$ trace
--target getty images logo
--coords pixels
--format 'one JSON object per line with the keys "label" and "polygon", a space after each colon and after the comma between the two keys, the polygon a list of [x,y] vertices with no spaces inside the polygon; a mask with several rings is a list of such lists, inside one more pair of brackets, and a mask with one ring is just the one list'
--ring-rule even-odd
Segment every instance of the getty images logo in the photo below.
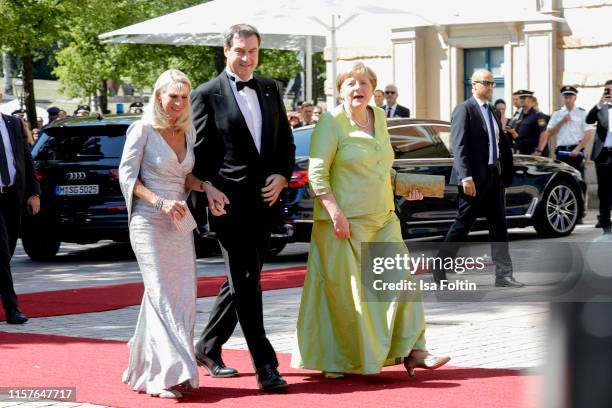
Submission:
{"label": "getty images logo", "polygon": [[84,172],[69,172],[71,173],[66,173],[65,178],[65,179],[70,181],[79,180],[84,180],[86,177],[86,173]]}

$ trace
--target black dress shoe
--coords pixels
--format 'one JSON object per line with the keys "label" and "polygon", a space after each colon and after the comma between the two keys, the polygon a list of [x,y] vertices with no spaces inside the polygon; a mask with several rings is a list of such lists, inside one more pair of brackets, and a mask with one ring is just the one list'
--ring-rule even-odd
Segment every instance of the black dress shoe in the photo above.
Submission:
{"label": "black dress shoe", "polygon": [[6,317],[7,324],[22,324],[28,321],[28,319],[20,310],[16,309],[16,310],[10,312],[6,312],[7,318]]}
{"label": "black dress shoe", "polygon": [[510,287],[519,288],[525,286],[525,284],[520,282],[516,280],[513,277],[509,276],[508,277],[498,278],[496,278],[495,282],[495,286],[498,287]]}
{"label": "black dress shoe", "polygon": [[213,360],[215,359],[210,358],[203,354],[195,353],[196,360],[198,365],[205,367],[211,377],[218,378],[225,378],[237,376],[238,372],[236,369],[230,367],[226,367],[224,363],[220,357],[218,361]]}
{"label": "black dress shoe", "polygon": [[282,378],[277,370],[272,364],[267,364],[256,370],[256,376],[259,388],[261,390],[265,392],[273,392],[282,390],[288,386],[287,382]]}

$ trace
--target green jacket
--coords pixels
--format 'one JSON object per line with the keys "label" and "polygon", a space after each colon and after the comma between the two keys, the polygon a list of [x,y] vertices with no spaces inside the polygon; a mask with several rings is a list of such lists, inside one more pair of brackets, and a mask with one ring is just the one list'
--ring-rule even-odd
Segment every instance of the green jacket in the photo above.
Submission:
{"label": "green jacket", "polygon": [[[313,132],[311,140],[308,177],[311,188],[316,196],[332,193],[347,218],[390,212],[394,210],[394,200],[392,182],[394,153],[390,141],[384,110],[376,107],[370,107],[374,113],[375,136],[373,137],[360,130],[356,124],[347,118],[341,105],[322,115]],[[314,220],[327,220],[331,218],[319,200],[315,200],[314,213]]]}

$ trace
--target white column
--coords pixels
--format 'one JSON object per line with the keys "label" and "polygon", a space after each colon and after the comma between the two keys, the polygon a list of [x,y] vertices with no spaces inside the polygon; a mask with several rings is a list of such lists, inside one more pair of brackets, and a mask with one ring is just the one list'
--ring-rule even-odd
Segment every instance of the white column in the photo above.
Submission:
{"label": "white column", "polygon": [[513,76],[513,47],[512,43],[506,43],[504,46],[504,61],[503,65],[504,85],[504,99],[506,102],[506,116],[510,117],[513,114],[514,108],[512,105],[512,93],[516,90],[514,85]]}
{"label": "white column", "polygon": [[[398,88],[399,95],[398,99],[398,103],[409,108],[411,112],[411,117],[423,117],[426,107],[424,100],[419,97],[424,91],[424,79],[423,72],[424,58],[416,30],[412,28],[404,28],[393,30],[391,38],[393,46],[393,81]],[[381,88],[387,84],[380,84]]]}
{"label": "white column", "polygon": [[524,30],[525,36],[525,42],[527,50],[527,63],[528,85],[529,89],[533,91],[538,99],[540,108],[543,112],[548,113],[552,112],[555,108],[554,104],[557,85],[556,70],[556,41],[554,27],[554,23],[536,23],[532,24],[525,24]]}
{"label": "white column", "polygon": [[313,51],[312,42],[312,36],[306,36],[305,66],[305,101],[312,101],[313,91],[313,76],[312,55]]}
{"label": "white column", "polygon": [[437,29],[438,31],[438,38],[442,49],[446,54],[447,58],[440,61],[440,109],[439,118],[443,120],[450,120],[453,108],[457,101],[458,96],[456,88],[458,79],[454,76],[458,73],[457,59],[458,55],[457,47],[449,45],[448,33],[445,28],[441,27]]}

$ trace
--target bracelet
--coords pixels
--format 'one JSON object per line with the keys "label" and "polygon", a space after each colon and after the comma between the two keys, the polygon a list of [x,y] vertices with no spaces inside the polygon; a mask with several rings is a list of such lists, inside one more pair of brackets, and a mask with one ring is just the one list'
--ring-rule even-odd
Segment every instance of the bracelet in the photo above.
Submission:
{"label": "bracelet", "polygon": [[155,211],[160,212],[162,208],[165,200],[162,198],[158,196],[155,202],[154,207]]}

